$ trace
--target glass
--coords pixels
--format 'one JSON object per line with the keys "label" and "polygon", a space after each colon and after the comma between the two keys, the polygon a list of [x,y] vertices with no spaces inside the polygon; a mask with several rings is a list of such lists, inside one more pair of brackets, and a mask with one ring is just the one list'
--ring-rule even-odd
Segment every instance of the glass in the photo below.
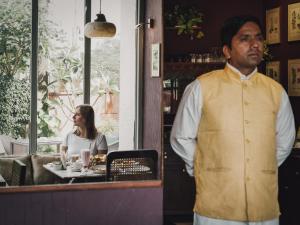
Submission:
{"label": "glass", "polygon": [[88,149],[82,149],[80,152],[81,159],[83,167],[88,167],[90,159],[90,150]]}
{"label": "glass", "polygon": [[[38,137],[42,137],[46,140],[52,137],[59,137],[63,139],[66,133],[70,132],[73,128],[73,124],[72,117],[75,110],[75,106],[83,103],[83,67],[84,45],[83,33],[84,25],[84,1],[80,0],[74,0],[71,5],[69,1],[53,0],[51,1],[43,0],[39,2],[39,43],[38,60],[38,98],[37,133]],[[37,152],[49,153],[57,151],[53,146],[38,146]]]}
{"label": "glass", "polygon": [[[136,78],[135,63],[135,29],[127,29],[130,27],[135,27],[136,13],[136,0],[128,0],[124,1],[120,0],[103,0],[101,4],[102,11],[105,15],[107,20],[115,24],[117,32],[113,38],[105,39],[91,39],[91,81],[90,102],[95,110],[95,121],[97,129],[106,135],[108,145],[110,149],[116,150],[120,148],[125,149],[130,149],[134,147],[134,135],[135,101],[135,82]],[[93,19],[99,11],[99,0],[92,0],[92,10],[91,14]]]}
{"label": "glass", "polygon": [[197,58],[197,54],[190,54],[190,59],[191,63],[196,63]]}
{"label": "glass", "polygon": [[201,54],[197,54],[197,61],[196,59],[197,63],[203,63],[203,55]]}
{"label": "glass", "polygon": [[[0,153],[4,153],[11,154],[10,141],[16,138],[28,139],[30,115],[30,86],[30,71],[31,49],[31,13],[32,9],[31,0],[17,1],[19,0],[2,0],[0,3],[0,17],[2,22],[0,25],[0,72],[1,76],[0,83],[0,102],[1,106],[0,115],[0,127],[1,141],[4,147]],[[15,154],[27,154],[29,149],[23,146],[19,146],[15,150]]]}

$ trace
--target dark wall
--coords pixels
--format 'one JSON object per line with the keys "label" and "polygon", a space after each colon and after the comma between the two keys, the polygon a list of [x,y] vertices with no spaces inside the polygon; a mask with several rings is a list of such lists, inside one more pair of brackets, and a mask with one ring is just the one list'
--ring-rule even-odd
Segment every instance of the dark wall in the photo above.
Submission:
{"label": "dark wall", "polygon": [[0,194],[0,225],[81,225],[85,224],[90,225],[162,225],[162,187],[155,188],[136,188],[118,189],[96,190],[71,191],[49,192],[37,193],[39,192],[21,193],[14,193]]}
{"label": "dark wall", "polygon": [[224,20],[232,16],[246,14],[250,14],[256,16],[262,20],[264,16],[263,11],[263,5],[261,0],[246,0],[228,0],[224,1],[218,0],[188,0],[184,1],[180,0],[165,0],[165,5],[164,3],[165,11],[171,8],[171,9],[177,4],[185,4],[199,8],[204,14],[203,31],[205,36],[201,39],[196,39],[192,40],[187,36],[179,35],[181,36],[176,35],[176,31],[172,30],[165,30],[165,55],[179,54],[200,53],[204,53],[209,51],[211,47],[218,46],[220,45],[220,36],[219,34],[221,26]]}
{"label": "dark wall", "polygon": [[[161,43],[161,49],[163,52],[163,38],[162,15],[162,0],[146,0],[145,3],[146,10],[145,15],[145,21],[149,18],[154,18],[154,27],[150,29],[145,27],[145,46],[144,69],[144,107],[143,134],[143,148],[151,148],[155,149],[159,152],[159,156],[161,156],[162,140],[162,76],[153,78],[151,75],[151,45],[154,43]],[[162,57],[160,65],[163,66]],[[162,160],[159,158],[159,162]]]}
{"label": "dark wall", "polygon": [[[281,83],[287,91],[288,85],[288,60],[293,59],[300,58],[300,41],[296,41],[288,42],[288,35],[287,37],[288,31],[288,5],[294,3],[299,2],[299,0],[263,0],[264,6],[263,4],[264,9],[271,9],[277,7],[281,8],[280,14],[281,13],[280,21],[281,33],[281,42],[278,44],[270,45],[269,50],[270,48],[270,53],[274,56],[274,60],[280,60],[280,73]],[[297,128],[300,124],[300,97],[290,97],[291,102],[294,114]]]}

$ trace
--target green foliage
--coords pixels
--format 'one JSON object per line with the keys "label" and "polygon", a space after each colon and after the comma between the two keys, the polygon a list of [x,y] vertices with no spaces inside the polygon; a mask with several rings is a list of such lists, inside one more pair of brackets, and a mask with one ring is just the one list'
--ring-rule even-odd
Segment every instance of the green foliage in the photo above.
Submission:
{"label": "green foliage", "polygon": [[0,24],[0,75],[4,75],[13,76],[18,72],[23,72],[29,65],[29,60],[31,49],[31,19],[30,12],[31,14],[30,2],[20,1],[16,0],[12,1],[8,0],[3,0],[0,5],[0,21],[2,21]]}
{"label": "green foliage", "polygon": [[92,83],[91,90],[92,94],[95,94],[101,96],[106,93],[111,93],[118,94],[119,90],[120,60],[120,44],[119,40],[113,39],[111,40],[106,40],[101,43],[92,53],[91,72],[92,70],[91,76],[93,80],[93,85]]}
{"label": "green foliage", "polygon": [[[0,113],[0,133],[7,134],[16,137],[24,137],[26,132],[25,125],[28,124],[30,112],[29,111],[30,87],[28,78],[31,50],[31,0],[3,0],[0,4],[0,20],[4,22],[0,24],[0,78],[1,82],[0,95],[1,108]],[[55,36],[58,32],[53,28],[51,21],[47,20],[45,15],[47,12],[47,2],[41,2],[39,9],[39,51],[40,57],[49,57],[49,51],[50,45],[49,40]],[[43,96],[41,110],[38,110],[38,133],[48,136],[55,133],[48,127],[47,118],[49,118],[49,106],[45,101],[45,96]],[[39,91],[44,92],[44,95],[47,95],[47,87],[45,90],[45,83],[44,74],[39,74]],[[27,79],[22,78],[26,72]]]}
{"label": "green foliage", "polygon": [[199,10],[194,7],[175,5],[173,9],[166,11],[165,15],[165,22],[167,27],[175,27],[177,30],[177,35],[186,34],[190,35],[190,36],[192,40],[195,36],[197,39],[201,39],[204,35],[204,34],[201,30],[201,24],[203,21],[203,15]]}
{"label": "green foliage", "polygon": [[19,137],[25,137],[26,131],[26,126],[29,122],[30,116],[29,118],[30,102],[30,85],[28,79],[15,79],[10,76],[2,76],[0,80],[0,100],[1,104],[0,111],[0,133],[10,135],[16,138]]}
{"label": "green foliage", "polygon": [[3,0],[0,5],[0,20],[3,21],[0,25],[0,101],[1,105],[0,112],[0,133],[10,135],[14,137],[24,137],[26,132],[26,126],[29,122],[30,92],[30,87],[28,79],[15,76],[24,72],[29,67],[29,63],[31,48],[31,12],[30,1],[21,1],[17,0],[11,1],[7,0]]}

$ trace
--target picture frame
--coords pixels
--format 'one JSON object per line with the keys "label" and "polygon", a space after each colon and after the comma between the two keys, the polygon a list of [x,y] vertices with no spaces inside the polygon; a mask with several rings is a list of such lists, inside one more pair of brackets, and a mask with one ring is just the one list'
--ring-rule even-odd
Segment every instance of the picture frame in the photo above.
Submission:
{"label": "picture frame", "polygon": [[267,44],[275,44],[280,43],[280,7],[279,7],[268,10],[266,10],[266,40]]}
{"label": "picture frame", "polygon": [[288,5],[288,41],[295,41],[300,40],[300,3],[296,3]]}
{"label": "picture frame", "polygon": [[160,77],[160,43],[155,43],[151,45],[151,77]]}
{"label": "picture frame", "polygon": [[300,59],[295,59],[291,60],[288,60],[288,92],[289,96],[300,96]]}
{"label": "picture frame", "polygon": [[280,61],[271,61],[266,63],[266,75],[270,77],[276,81],[280,83]]}

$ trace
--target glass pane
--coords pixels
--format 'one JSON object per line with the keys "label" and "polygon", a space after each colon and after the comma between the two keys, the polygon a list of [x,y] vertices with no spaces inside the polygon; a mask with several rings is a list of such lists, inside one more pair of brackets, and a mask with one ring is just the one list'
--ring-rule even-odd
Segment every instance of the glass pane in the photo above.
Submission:
{"label": "glass pane", "polygon": [[[110,149],[133,149],[135,101],[135,32],[136,0],[129,0],[125,1],[119,0],[103,0],[101,4],[101,11],[105,16],[107,21],[115,24],[117,32],[113,38],[107,38],[91,39],[91,103],[95,110],[96,126],[98,130],[106,135],[107,141]],[[91,17],[93,21],[100,9],[100,5],[99,0],[93,0]]]}
{"label": "glass pane", "polygon": [[[1,107],[0,112],[0,155],[5,154],[26,154],[28,151],[28,130],[30,118],[30,68],[31,46],[31,0],[2,0],[0,4],[0,28],[0,103]],[[15,139],[22,139],[22,143],[17,142]]]}
{"label": "glass pane", "polygon": [[72,118],[76,105],[83,104],[83,70],[84,38],[83,34],[84,24],[84,1],[80,0],[67,1],[55,0],[44,0],[39,2],[39,42],[38,97],[38,116],[37,120],[38,130],[38,152],[55,152],[59,150],[59,145],[66,133],[71,131],[73,127],[73,122]]}

